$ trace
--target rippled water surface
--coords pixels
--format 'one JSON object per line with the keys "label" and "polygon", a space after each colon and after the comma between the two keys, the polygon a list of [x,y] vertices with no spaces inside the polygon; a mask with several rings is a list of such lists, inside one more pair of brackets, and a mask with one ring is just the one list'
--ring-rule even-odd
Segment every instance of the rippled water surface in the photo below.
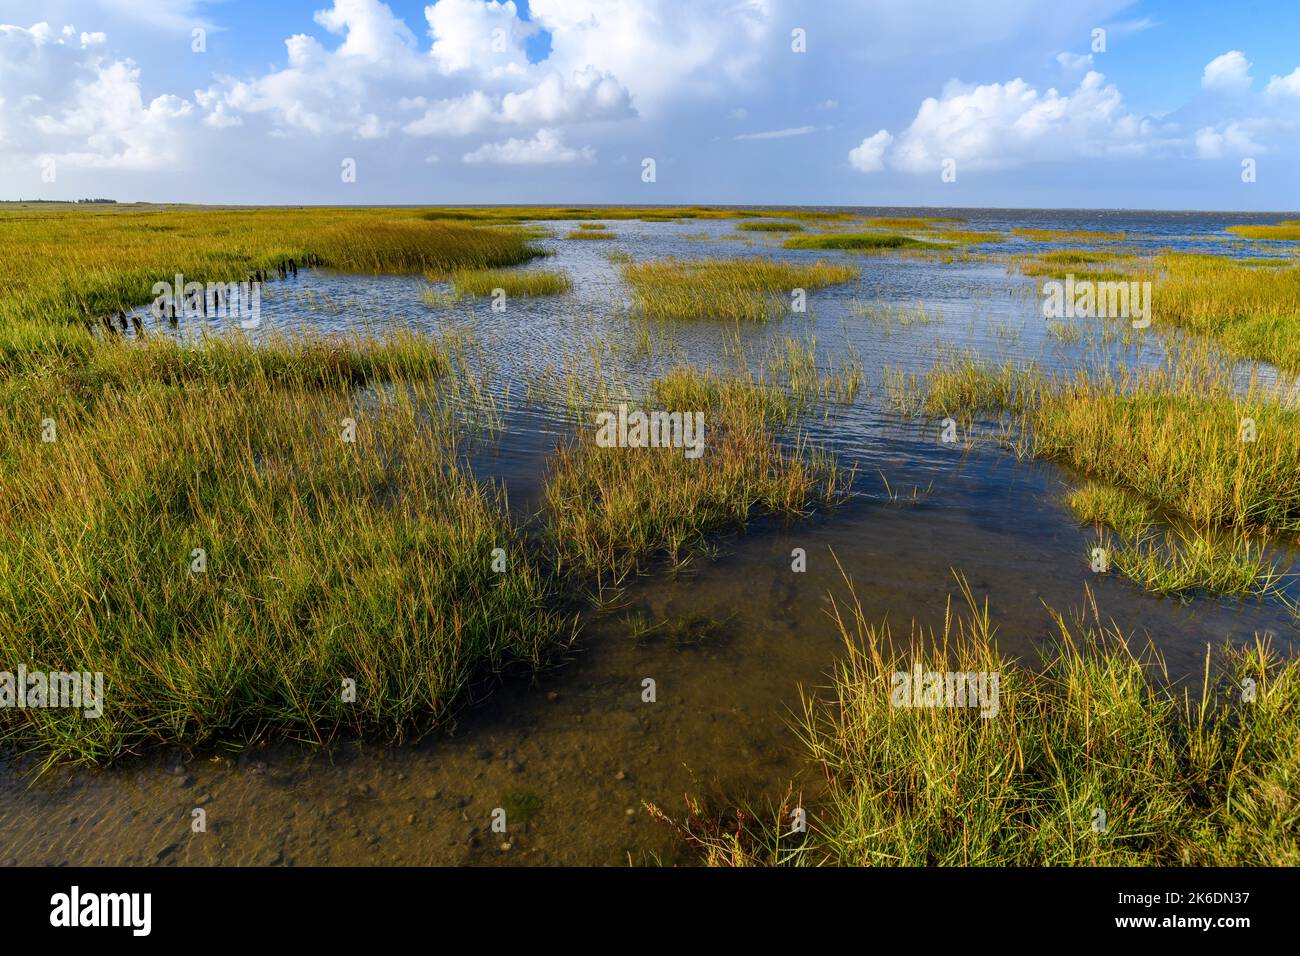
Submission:
{"label": "rippled water surface", "polygon": [[[845,595],[843,574],[852,578],[866,613],[906,633],[910,622],[940,623],[958,572],[990,606],[1003,651],[1031,659],[1051,635],[1050,609],[1077,610],[1090,587],[1102,616],[1162,651],[1175,678],[1198,673],[1208,645],[1270,631],[1285,651],[1300,634],[1293,618],[1277,604],[1200,599],[1189,603],[1149,596],[1115,575],[1093,575],[1084,560],[1095,532],[1079,526],[1061,500],[1073,477],[1051,464],[1022,462],[989,446],[965,453],[939,443],[935,424],[904,422],[881,410],[883,369],[924,372],[947,350],[1063,368],[1104,361],[1157,363],[1164,353],[1155,334],[1105,348],[1060,342],[1041,319],[1036,281],[1009,273],[1003,257],[1045,248],[1025,239],[971,246],[969,260],[783,250],[780,237],[738,233],[728,220],[663,223],[611,220],[609,240],[568,241],[569,223],[552,223],[545,267],[566,270],[575,288],[563,297],[512,300],[500,313],[485,299],[431,305],[426,293],[446,290],[418,277],[344,275],[316,269],[263,287],[261,332],[377,328],[393,321],[432,332],[471,328],[506,427],[471,460],[477,475],[503,480],[521,515],[536,509],[546,457],[571,426],[562,409],[531,399],[549,372],[640,384],[682,362],[734,371],[745,365],[757,371],[786,338],[815,339],[819,366],[831,372],[856,355],[866,383],[856,402],[816,413],[803,427],[857,469],[853,497],[844,507],[797,524],[757,522],[678,574],[651,574],[632,584],[623,607],[592,615],[567,664],[532,679],[515,677],[463,715],[453,733],[398,747],[345,742],[331,753],[281,744],[238,753],[156,754],[103,771],[56,770],[37,778],[9,765],[0,780],[0,857],[23,864],[208,863],[627,863],[680,858],[673,836],[643,812],[643,801],[680,814],[685,794],[761,801],[816,788],[790,726],[803,689],[820,687],[841,651],[826,595]],[[656,324],[650,354],[634,345],[640,327],[612,253],[647,259],[765,255],[795,261],[848,260],[862,267],[861,281],[808,293],[808,314],[743,326],[707,321]],[[1245,254],[1224,227],[1285,216],[961,210],[965,229],[1051,228],[1127,233],[1114,247],[1144,252],[1167,248]],[[497,806],[520,807],[506,842],[488,827]],[[635,618],[677,625],[637,639],[629,621]],[[198,806],[207,812],[208,833],[191,834],[191,813]],[[641,680],[655,678],[659,700],[641,703]],[[790,572],[791,550],[807,551],[807,573]],[[926,320],[903,322],[881,317],[890,310]]]}

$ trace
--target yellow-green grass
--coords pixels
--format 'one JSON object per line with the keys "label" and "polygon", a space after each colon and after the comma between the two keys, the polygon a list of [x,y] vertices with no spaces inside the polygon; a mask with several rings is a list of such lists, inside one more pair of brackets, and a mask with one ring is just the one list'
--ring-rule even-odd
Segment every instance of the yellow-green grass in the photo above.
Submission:
{"label": "yellow-green grass", "polygon": [[924,235],[928,238],[948,243],[971,245],[1006,241],[1006,237],[999,233],[983,230],[940,228],[927,231]]}
{"label": "yellow-green grass", "polygon": [[931,242],[900,234],[846,231],[794,236],[785,240],[784,247],[789,249],[846,250],[864,252],[945,248],[942,244]]}
{"label": "yellow-green grass", "polygon": [[917,325],[927,325],[942,319],[942,315],[929,313],[922,303],[914,307],[898,306],[882,303],[853,302],[850,307],[850,312],[855,316],[868,319],[887,331],[895,327],[905,328]]}
{"label": "yellow-green grass", "polygon": [[654,387],[651,402],[639,405],[645,410],[703,414],[704,444],[701,456],[689,459],[681,447],[600,447],[594,414],[615,409],[593,409],[570,445],[559,448],[549,465],[545,486],[546,519],[559,567],[594,577],[602,584],[615,584],[661,554],[680,562],[710,533],[739,528],[752,518],[767,514],[801,516],[817,506],[835,504],[847,490],[848,482],[832,458],[796,440],[791,448],[782,446],[772,425],[781,402],[756,383],[742,381],[721,383],[683,369]]}
{"label": "yellow-green grass", "polygon": [[[1130,254],[1105,251],[1070,249],[1052,251],[1013,259],[1012,264],[1022,275],[1063,278],[1071,274],[1097,281],[1108,280],[1136,280],[1149,278],[1149,266]],[[1132,275],[1124,270],[1132,268]]]}
{"label": "yellow-green grass", "polygon": [[566,238],[572,240],[611,240],[616,238],[616,235],[606,230],[599,230],[585,229],[580,227],[567,233]]}
{"label": "yellow-green grass", "polygon": [[924,412],[961,417],[1002,408],[1020,411],[1027,429],[1025,451],[1064,462],[1079,474],[1129,489],[1152,504],[1203,528],[1227,528],[1293,536],[1300,527],[1300,410],[1285,406],[1275,391],[1257,386],[1234,389],[1229,381],[1203,374],[1182,376],[1168,369],[1079,372],[1067,377],[1050,376],[1009,366],[990,367],[970,359],[960,359],[935,368],[922,388]]}
{"label": "yellow-green grass", "polygon": [[523,222],[516,222],[504,221],[502,222],[482,222],[473,224],[474,228],[492,233],[511,235],[529,240],[549,239],[557,237],[555,231],[546,225]]}
{"label": "yellow-green grass", "polygon": [[773,384],[750,376],[729,376],[712,370],[679,364],[656,378],[649,386],[649,405],[661,409],[687,409],[709,411],[726,408],[732,416],[756,423],[767,429],[774,430],[794,423],[800,409],[797,398]]}
{"label": "yellow-green grass", "polygon": [[1161,534],[1149,534],[1116,542],[1100,537],[1097,543],[1106,550],[1111,565],[1148,591],[1161,594],[1206,591],[1213,593],[1252,595],[1263,598],[1277,597],[1291,605],[1281,587],[1282,574],[1268,554],[1265,544],[1238,531],[1223,533],[1192,528],[1167,529]]}
{"label": "yellow-green grass", "polygon": [[767,208],[747,209],[705,206],[670,207],[664,206],[630,206],[608,207],[584,206],[555,207],[539,206],[495,207],[440,207],[424,212],[428,218],[449,221],[466,220],[507,222],[585,220],[634,220],[653,221],[750,219],[775,217],[813,221],[832,221],[852,218],[850,213],[831,210],[814,210]]}
{"label": "yellow-green grass", "polygon": [[191,745],[279,736],[324,741],[340,731],[399,738],[439,726],[491,678],[512,665],[536,667],[570,639],[573,624],[557,608],[554,588],[509,516],[501,491],[480,485],[460,468],[456,425],[442,398],[442,381],[456,359],[445,345],[411,333],[336,341],[312,337],[256,344],[227,338],[187,347],[168,341],[101,343],[80,357],[50,354],[0,382],[0,639],[3,669],[103,673],[104,716],[90,720],[74,709],[0,709],[0,739],[54,760],[103,761],[157,744]]}
{"label": "yellow-green grass", "polygon": [[0,324],[29,322],[80,323],[154,300],[153,284],[183,275],[186,282],[236,281],[259,269],[274,274],[278,264],[292,260],[302,267],[311,257],[334,269],[366,272],[431,272],[444,275],[458,269],[503,267],[523,263],[543,252],[517,231],[477,229],[465,224],[426,221],[417,211],[389,209],[224,209],[193,207],[76,207],[0,211]]}
{"label": "yellow-green grass", "polygon": [[1105,232],[1078,230],[1062,230],[1023,228],[1014,228],[1010,231],[1014,235],[1042,241],[1124,241],[1127,237],[1126,232]]}
{"label": "yellow-green grass", "polygon": [[764,221],[747,221],[738,223],[736,227],[738,231],[753,232],[784,233],[803,231],[805,227],[800,223],[796,222]]}
{"label": "yellow-green grass", "polygon": [[559,270],[535,269],[488,269],[484,270],[462,270],[453,274],[451,280],[453,292],[457,295],[490,296],[501,290],[509,297],[529,297],[564,294],[572,289],[572,283],[567,274]]}
{"label": "yellow-green grass", "polygon": [[794,289],[808,290],[854,280],[860,273],[856,267],[831,263],[796,264],[757,257],[746,258],[685,260],[675,258],[622,265],[622,274],[631,287],[634,306],[648,317],[672,319],[717,318],[736,320],[755,320],[767,318],[790,311]]}
{"label": "yellow-green grass", "polygon": [[824,371],[818,367],[816,337],[803,340],[786,335],[771,351],[765,362],[765,369],[768,380],[783,387],[799,408],[805,408],[817,401],[850,404],[854,401],[862,385],[862,368],[855,349],[851,345],[846,348],[838,370]]}
{"label": "yellow-green grass", "polygon": [[1274,267],[1241,264],[1218,256],[1171,253],[1156,257],[1157,280],[1152,285],[1152,315],[1154,323],[1177,327],[1211,339],[1236,356],[1265,361],[1289,373],[1300,374],[1300,265],[1284,263]]}
{"label": "yellow-green grass", "polygon": [[602,230],[607,229],[607,225],[602,222],[581,222],[578,226],[578,230]]}
{"label": "yellow-green grass", "polygon": [[1067,494],[1066,502],[1081,521],[1110,528],[1127,537],[1136,537],[1141,535],[1158,519],[1141,497],[1121,487],[1097,481],[1089,480]]}
{"label": "yellow-green grass", "polygon": [[1289,220],[1270,225],[1237,225],[1228,227],[1226,231],[1242,238],[1278,241],[1300,241],[1300,221]]}
{"label": "yellow-green grass", "polygon": [[901,216],[895,217],[885,216],[883,217],[869,217],[855,221],[855,227],[863,227],[871,229],[900,230],[912,231],[917,230],[926,230],[932,228],[937,224],[946,223],[960,223],[968,221],[965,217],[927,217]]}
{"label": "yellow-green grass", "polygon": [[1076,344],[1082,340],[1083,333],[1079,326],[1069,322],[1049,320],[1047,324],[1047,329],[1050,335],[1059,342],[1066,345]]}
{"label": "yellow-green grass", "polygon": [[[991,614],[968,594],[968,609],[951,609],[938,633],[913,626],[911,642],[869,619],[855,597],[832,606],[846,649],[828,692],[807,693],[796,730],[824,787],[806,805],[808,833],[791,832],[789,799],[780,814],[744,811],[719,823],[699,808],[679,829],[711,865],[968,866],[1300,866],[1300,747],[1300,660],[1282,658],[1263,641],[1223,650],[1213,679],[1207,654],[1205,678],[1186,690],[1170,686],[1162,657],[1152,648],[1135,652],[1133,639],[1093,618],[1056,618],[1056,640],[1032,669],[997,653]],[[895,675],[918,667],[928,672],[999,675],[997,713],[987,719],[971,708],[894,706]],[[1254,694],[1242,702],[1247,681]]]}
{"label": "yellow-green grass", "polygon": [[[1100,372],[1048,377],[1031,369],[988,366],[968,357],[940,363],[924,382],[902,376],[885,377],[894,407],[909,414],[942,415],[966,422],[1007,411],[1015,413],[1000,434],[1019,454],[1055,460],[1102,487],[1088,486],[1069,502],[1085,520],[1100,521],[1131,537],[1117,565],[1136,580],[1162,591],[1191,586],[1231,593],[1277,594],[1275,572],[1262,547],[1268,540],[1296,541],[1300,524],[1300,411],[1284,404],[1278,391],[1253,384],[1237,388],[1221,373],[1199,370],[1185,374],[1167,368],[1138,372]],[[1155,548],[1142,529],[1158,516],[1176,525],[1180,538],[1168,537]],[[1164,562],[1164,575],[1152,573],[1158,558]],[[1253,568],[1256,576],[1247,580],[1242,569]]]}
{"label": "yellow-green grass", "polygon": [[[1201,529],[1185,523],[1157,534],[1153,529],[1161,517],[1141,496],[1122,487],[1089,480],[1069,493],[1065,501],[1082,521],[1097,525],[1100,533],[1096,544],[1106,552],[1110,565],[1148,591],[1161,594],[1198,591],[1286,598],[1279,586],[1282,578],[1264,544],[1236,528],[1225,531]],[[1114,539],[1102,529],[1112,529],[1119,537]],[[1088,554],[1090,564],[1094,553],[1090,547]]]}

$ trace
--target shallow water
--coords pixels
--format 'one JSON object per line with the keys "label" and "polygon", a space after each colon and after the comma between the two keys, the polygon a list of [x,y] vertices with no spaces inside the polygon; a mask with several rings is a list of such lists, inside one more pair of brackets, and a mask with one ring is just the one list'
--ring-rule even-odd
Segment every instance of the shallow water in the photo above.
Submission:
{"label": "shallow water", "polygon": [[[394,321],[436,331],[469,325],[483,349],[506,428],[470,459],[476,474],[505,481],[514,508],[526,516],[537,505],[546,456],[571,426],[561,408],[527,402],[525,390],[549,369],[641,383],[682,361],[734,371],[742,360],[755,370],[785,337],[816,337],[819,366],[832,371],[853,351],[862,363],[866,385],[856,401],[805,421],[808,434],[858,468],[853,498],[843,507],[799,523],[757,522],[745,534],[722,537],[716,554],[697,556],[683,574],[656,573],[636,580],[618,609],[591,615],[569,662],[536,678],[514,677],[462,716],[453,733],[402,746],[345,742],[332,753],[282,744],[230,755],[159,753],[106,771],[58,770],[37,778],[10,764],[0,769],[0,859],[26,864],[628,863],[682,858],[674,836],[641,809],[646,800],[680,816],[685,795],[779,801],[788,786],[816,790],[790,725],[804,690],[823,685],[841,650],[827,595],[845,596],[842,574],[850,575],[869,620],[887,619],[905,636],[911,622],[939,625],[959,572],[990,606],[1002,651],[1030,660],[1051,639],[1050,607],[1068,613],[1082,607],[1089,587],[1103,618],[1161,649],[1174,679],[1199,673],[1208,645],[1268,631],[1281,651],[1292,652],[1300,628],[1280,605],[1201,598],[1190,603],[1144,594],[1117,576],[1092,574],[1084,560],[1095,533],[1078,525],[1061,501],[1071,477],[1051,464],[1024,462],[986,445],[967,452],[939,443],[934,423],[904,423],[880,410],[882,369],[925,372],[943,349],[1064,369],[1100,361],[1158,363],[1164,351],[1154,333],[1099,353],[1055,339],[1040,316],[1035,280],[1008,274],[1005,263],[782,250],[779,237],[735,233],[733,221],[609,222],[612,241],[566,241],[569,223],[555,223],[543,266],[568,271],[576,289],[564,297],[513,300],[499,313],[485,299],[438,307],[421,300],[431,285],[421,278],[352,276],[313,270],[263,288],[262,331],[342,330]],[[641,259],[762,254],[802,261],[846,259],[862,266],[861,282],[808,293],[808,314],[745,327],[705,322],[657,325],[652,356],[630,348],[636,327],[611,251]],[[1248,247],[1221,232],[1228,223],[1282,219],[1278,216],[964,210],[962,229],[1052,228],[1127,232],[1123,247],[1240,252]],[[924,308],[929,321],[907,325],[869,318],[854,307]],[[1042,246],[1014,238],[974,250],[1005,255]],[[490,813],[502,805],[513,813],[507,837],[489,831]],[[631,618],[679,625],[635,638]],[[790,571],[794,547],[809,555],[805,574]],[[207,814],[207,833],[190,832],[195,807]],[[656,680],[657,702],[640,700],[645,677]]]}

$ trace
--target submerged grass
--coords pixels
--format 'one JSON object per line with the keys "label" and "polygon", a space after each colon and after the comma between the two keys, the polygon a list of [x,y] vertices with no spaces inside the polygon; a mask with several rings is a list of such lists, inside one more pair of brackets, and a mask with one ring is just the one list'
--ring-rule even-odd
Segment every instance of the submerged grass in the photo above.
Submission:
{"label": "submerged grass", "polygon": [[1144,534],[1156,519],[1151,509],[1141,497],[1123,488],[1097,481],[1090,480],[1068,493],[1066,503],[1082,522],[1106,526],[1127,537],[1135,537]]}
{"label": "submerged grass", "polygon": [[797,264],[756,257],[735,259],[668,259],[622,265],[622,273],[631,286],[634,306],[648,317],[672,319],[717,318],[736,320],[766,319],[791,310],[791,294],[797,289],[807,290],[854,280],[860,273],[855,267],[830,263]]}
{"label": "submerged grass", "polygon": [[1279,587],[1281,576],[1263,543],[1237,531],[1221,533],[1193,528],[1171,528],[1161,535],[1149,534],[1115,543],[1102,538],[1099,543],[1105,548],[1111,563],[1124,575],[1152,593],[1162,594],[1207,591],[1212,593],[1251,595],[1264,598],[1280,595],[1286,600]]}

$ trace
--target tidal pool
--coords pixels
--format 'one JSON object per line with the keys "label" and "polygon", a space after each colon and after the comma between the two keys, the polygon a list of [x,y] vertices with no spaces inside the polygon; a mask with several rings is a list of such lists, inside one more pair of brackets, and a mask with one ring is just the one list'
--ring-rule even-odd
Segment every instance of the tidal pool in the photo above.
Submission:
{"label": "tidal pool", "polygon": [[[1159,363],[1164,351],[1154,332],[1099,356],[1086,342],[1066,343],[1050,334],[1040,312],[1036,280],[1008,273],[1005,261],[783,250],[780,237],[738,232],[730,221],[610,222],[611,241],[565,240],[569,223],[553,223],[543,267],[567,271],[575,289],[563,296],[512,300],[502,313],[487,298],[430,304],[424,278],[350,275],[314,270],[264,288],[261,332],[408,324],[437,333],[468,327],[504,427],[478,446],[468,463],[478,477],[503,481],[524,519],[538,509],[546,458],[573,426],[563,408],[529,398],[548,372],[640,384],[683,362],[729,371],[760,366],[786,339],[815,340],[818,367],[831,372],[856,355],[865,381],[855,402],[818,408],[801,426],[856,470],[852,497],[843,506],[799,522],[757,521],[744,532],[722,536],[678,574],[662,570],[636,578],[614,607],[590,612],[566,663],[539,675],[514,675],[461,715],[453,731],[406,745],[345,741],[328,751],[285,743],[231,751],[157,752],[102,770],[56,768],[42,775],[13,758],[0,767],[0,859],[21,864],[609,864],[691,861],[672,833],[645,813],[646,801],[680,815],[686,794],[733,802],[779,800],[790,787],[814,801],[817,786],[791,727],[803,691],[816,692],[841,651],[827,596],[845,597],[848,575],[869,619],[887,619],[904,635],[910,623],[940,625],[959,573],[989,603],[1001,650],[1030,662],[1052,636],[1051,612],[1080,609],[1090,588],[1103,619],[1160,649],[1175,680],[1200,674],[1208,646],[1270,632],[1279,650],[1293,654],[1300,627],[1277,601],[1155,598],[1115,574],[1094,575],[1085,558],[1095,532],[1080,525],[1061,500],[1073,476],[1052,464],[1020,461],[988,444],[967,451],[939,442],[935,423],[904,421],[881,408],[884,369],[924,373],[945,350],[1066,370],[1099,361]],[[861,266],[861,281],[809,292],[807,314],[743,326],[706,321],[655,323],[648,350],[634,346],[640,328],[611,252],[635,259],[765,255],[797,261],[844,260]],[[964,215],[963,229],[1047,228],[1126,233],[1124,248],[1237,252],[1245,246],[1222,231],[1250,215],[919,209],[917,215]],[[1043,249],[1042,243],[1013,237],[964,250],[1001,256]],[[491,832],[491,813],[508,810],[509,833]],[[790,569],[796,547],[808,555],[805,573]],[[646,677],[657,684],[654,704],[641,700]],[[907,215],[911,210],[862,210],[863,215]],[[202,810],[207,832],[192,832],[196,810]]]}

